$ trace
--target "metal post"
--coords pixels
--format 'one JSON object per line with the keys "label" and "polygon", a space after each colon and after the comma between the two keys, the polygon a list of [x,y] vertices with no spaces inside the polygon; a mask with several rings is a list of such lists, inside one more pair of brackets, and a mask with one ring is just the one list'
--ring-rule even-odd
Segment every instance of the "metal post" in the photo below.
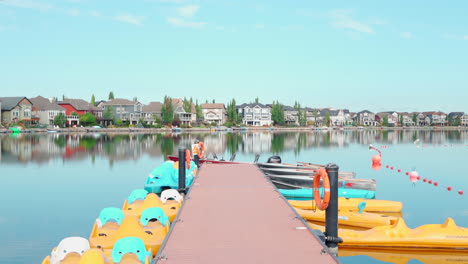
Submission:
{"label": "metal post", "polygon": [[179,159],[178,186],[179,192],[181,192],[185,193],[186,187],[185,183],[186,181],[186,166],[185,162],[186,158],[186,149],[184,148],[179,148]]}
{"label": "metal post", "polygon": [[328,163],[326,169],[330,182],[330,201],[327,209],[326,210],[326,224],[325,228],[326,244],[331,250],[336,250],[338,245],[337,244],[343,242],[338,236],[338,176],[339,166],[333,163]]}
{"label": "metal post", "polygon": [[197,165],[198,168],[199,166],[199,156],[197,155],[193,155],[195,164]]}

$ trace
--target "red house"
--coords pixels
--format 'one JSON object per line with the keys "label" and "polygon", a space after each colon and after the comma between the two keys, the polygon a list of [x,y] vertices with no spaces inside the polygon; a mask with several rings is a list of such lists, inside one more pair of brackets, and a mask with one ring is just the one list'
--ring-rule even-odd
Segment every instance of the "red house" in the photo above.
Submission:
{"label": "red house", "polygon": [[103,110],[81,99],[65,99],[65,100],[57,102],[57,104],[64,108],[65,108],[65,113],[67,117],[67,123],[70,125],[78,125],[79,123],[79,118],[71,116],[73,112],[81,116],[82,115],[86,113],[90,113],[96,117],[98,119],[102,118],[102,114]]}

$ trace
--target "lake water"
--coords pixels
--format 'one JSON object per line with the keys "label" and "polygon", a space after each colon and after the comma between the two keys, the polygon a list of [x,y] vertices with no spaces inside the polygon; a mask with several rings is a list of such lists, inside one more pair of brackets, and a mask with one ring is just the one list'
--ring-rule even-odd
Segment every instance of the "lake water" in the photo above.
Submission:
{"label": "lake water", "polygon": [[[452,217],[459,226],[468,227],[468,194],[458,195],[457,190],[468,191],[468,171],[466,167],[468,148],[468,131],[393,131],[367,130],[360,131],[263,132],[182,134],[120,135],[90,134],[4,135],[0,135],[0,197],[2,204],[0,215],[0,263],[39,263],[61,239],[70,236],[89,237],[93,223],[102,208],[112,206],[120,207],[132,189],[141,188],[150,171],[162,163],[166,155],[175,154],[179,146],[188,146],[197,138],[204,140],[207,153],[216,153],[219,158],[229,159],[235,153],[237,161],[253,161],[257,153],[261,155],[259,161],[263,162],[271,155],[280,155],[283,161],[292,163],[299,161],[326,164],[332,162],[338,164],[343,171],[355,171],[359,178],[377,178],[377,199],[402,201],[404,205],[403,216],[407,225],[412,228],[425,224],[443,223],[447,217]],[[386,263],[356,252],[346,252],[347,257],[340,257],[341,263]],[[371,169],[371,157],[377,153],[369,150],[369,143],[381,149],[383,153],[382,168],[378,171]],[[403,172],[417,170],[421,176],[421,181],[413,184]],[[439,186],[422,183],[423,177],[438,182]],[[383,257],[396,258],[399,254],[389,254]],[[454,262],[461,263],[467,260],[455,258]],[[385,165],[394,166],[394,170],[386,169]],[[422,263],[415,259],[407,263]],[[447,191],[446,186],[451,186],[453,190]]]}

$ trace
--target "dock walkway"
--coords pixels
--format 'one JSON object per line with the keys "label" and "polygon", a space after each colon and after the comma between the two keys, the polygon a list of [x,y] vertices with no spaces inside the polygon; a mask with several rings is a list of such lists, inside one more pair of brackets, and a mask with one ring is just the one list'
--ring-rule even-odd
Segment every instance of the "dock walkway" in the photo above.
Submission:
{"label": "dock walkway", "polygon": [[157,263],[164,264],[201,264],[218,263],[228,264],[232,263],[279,264],[291,263],[295,264],[328,263],[339,263],[337,259],[329,254],[325,246],[296,214],[286,201],[254,164],[204,164],[200,170],[190,190],[167,238],[160,251]]}

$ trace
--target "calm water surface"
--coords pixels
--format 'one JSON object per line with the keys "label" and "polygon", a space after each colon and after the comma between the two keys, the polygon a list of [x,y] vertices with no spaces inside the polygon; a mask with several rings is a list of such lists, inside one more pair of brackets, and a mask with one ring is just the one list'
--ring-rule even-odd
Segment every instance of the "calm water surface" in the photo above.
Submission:
{"label": "calm water surface", "polygon": [[[0,215],[0,263],[39,263],[61,239],[70,236],[88,237],[95,219],[102,208],[112,206],[120,207],[132,189],[141,188],[151,170],[162,163],[166,155],[176,154],[178,146],[189,146],[196,138],[203,139],[208,152],[227,159],[236,153],[236,161],[253,161],[256,154],[261,154],[260,161],[264,161],[273,154],[279,154],[284,162],[300,161],[325,164],[331,162],[338,164],[341,170],[356,172],[359,178],[376,178],[378,183],[377,198],[404,202],[403,216],[407,225],[412,228],[425,224],[443,223],[447,217],[452,217],[459,226],[468,227],[468,195],[457,195],[457,190],[468,191],[468,171],[466,166],[468,150],[468,131],[314,131],[293,133],[259,132],[232,133],[125,135],[81,135],[0,135],[0,197],[2,204]],[[384,263],[402,261],[395,259],[399,254],[380,255],[379,260],[365,255],[365,252],[342,252],[347,257],[340,257],[341,263]],[[396,168],[404,171],[417,170],[421,176],[438,182],[438,187],[420,181],[414,184],[402,173],[397,173]],[[377,153],[368,150],[369,143],[383,150],[383,167],[378,171],[371,169],[371,156]],[[410,263],[421,263],[416,256],[403,256]],[[466,259],[451,258],[454,263],[463,263]],[[395,166],[395,170],[386,169],[385,165]],[[446,188],[451,185],[455,191],[449,192]]]}

